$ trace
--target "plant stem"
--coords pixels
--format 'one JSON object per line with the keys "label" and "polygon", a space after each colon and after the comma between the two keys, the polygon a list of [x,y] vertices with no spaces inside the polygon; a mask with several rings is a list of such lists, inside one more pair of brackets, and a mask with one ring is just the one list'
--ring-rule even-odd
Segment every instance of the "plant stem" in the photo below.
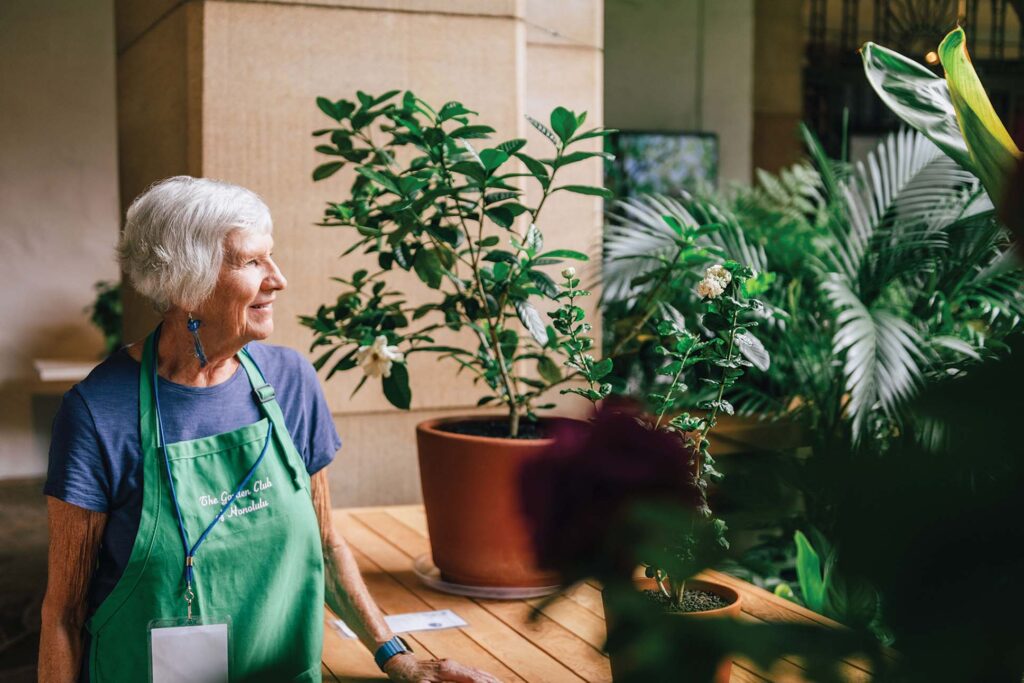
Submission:
{"label": "plant stem", "polygon": [[[573,348],[577,350],[578,359],[573,359],[570,352],[570,358],[576,363],[577,367],[587,381],[590,390],[595,391],[597,385],[592,378],[591,365],[588,363],[576,333],[574,323],[568,323],[569,336],[573,343]],[[576,297],[573,294],[573,289],[570,285],[568,298],[570,311],[574,310]],[[571,282],[571,278],[567,278],[567,281]],[[596,401],[590,401],[596,405]]]}
{"label": "plant stem", "polygon": [[[712,406],[710,413],[706,417],[697,444],[696,465],[697,469],[696,473],[699,478],[701,467],[701,446],[704,442],[711,427],[716,423],[719,410],[724,393],[725,387],[725,377],[728,367],[724,367],[722,377],[716,399]],[[737,310],[733,312],[730,324],[730,335],[726,358],[726,364],[731,360],[734,346],[736,327],[739,311]]]}
{"label": "plant stem", "polygon": [[659,428],[664,415],[671,404],[670,400],[673,392],[678,385],[679,380],[686,367],[686,362],[692,350],[692,346],[684,355],[679,369],[673,378],[672,382],[666,394],[665,399],[658,413],[658,418],[655,425],[655,431]]}
{"label": "plant stem", "polygon": [[[474,243],[456,196],[455,202],[460,224],[467,239],[467,246],[472,257],[470,265],[482,311],[484,311],[490,333],[490,344],[488,344],[485,335],[478,333],[482,346],[490,351],[493,361],[497,364],[505,392],[504,398],[499,395],[509,408],[509,427],[510,437],[518,437],[519,419],[517,400],[518,392],[508,372],[497,334],[497,327],[500,323],[500,317],[497,323],[492,319],[487,302],[487,298],[480,274],[480,247]],[[454,186],[454,181],[444,162],[444,150],[442,146],[439,159],[442,173],[450,188]],[[481,188],[479,202],[479,228],[478,243],[483,227],[485,189]]]}

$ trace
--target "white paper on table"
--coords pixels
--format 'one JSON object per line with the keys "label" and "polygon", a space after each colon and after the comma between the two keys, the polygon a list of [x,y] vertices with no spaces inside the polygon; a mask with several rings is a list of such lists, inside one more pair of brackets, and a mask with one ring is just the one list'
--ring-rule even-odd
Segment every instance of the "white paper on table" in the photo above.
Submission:
{"label": "white paper on table", "polygon": [[[439,630],[464,627],[469,624],[450,609],[435,611],[408,613],[384,616],[384,619],[393,633],[404,633],[418,631]],[[334,619],[332,624],[344,638],[356,638],[355,634],[341,619]]]}
{"label": "white paper on table", "polygon": [[152,683],[228,683],[228,626],[223,624],[217,624],[156,628],[151,630]]}

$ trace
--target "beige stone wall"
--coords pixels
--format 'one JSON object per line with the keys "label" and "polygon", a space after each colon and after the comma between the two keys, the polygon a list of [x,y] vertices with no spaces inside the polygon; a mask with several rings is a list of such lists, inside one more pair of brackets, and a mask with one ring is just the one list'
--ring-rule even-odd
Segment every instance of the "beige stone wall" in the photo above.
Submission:
{"label": "beige stone wall", "polygon": [[0,3],[0,237],[0,266],[5,282],[0,299],[0,478],[39,476],[45,472],[48,429],[58,399],[36,383],[32,360],[41,357],[100,357],[103,342],[81,310],[94,299],[93,282],[118,278],[113,252],[119,222],[116,147],[114,22],[112,0],[49,0],[5,0]]}
{"label": "beige stone wall", "polygon": [[754,113],[754,0],[606,0],[604,69],[605,121],[609,127],[635,130],[700,131],[719,134],[719,176],[722,182],[747,181],[751,178]]}
{"label": "beige stone wall", "polygon": [[[590,112],[588,125],[601,125],[600,0],[579,0],[561,5],[504,0],[452,2],[431,0],[289,3],[210,1],[168,5],[162,12],[138,1],[119,4],[119,41],[124,47],[119,64],[122,147],[122,187],[127,200],[153,180],[179,171],[220,178],[252,188],[265,198],[275,218],[275,255],[290,283],[276,306],[277,329],[271,341],[305,351],[312,337],[296,318],[333,299],[337,290],[329,276],[350,273],[367,261],[360,254],[337,258],[352,239],[346,232],[315,227],[326,200],[342,200],[353,176],[342,172],[325,182],[313,183],[309,174],[319,162],[310,133],[327,122],[314,103],[316,96],[353,98],[356,90],[375,92],[410,88],[429,102],[463,101],[497,129],[496,141],[526,135],[533,146],[543,141],[522,118],[526,112],[544,119],[555,103]],[[431,415],[467,411],[481,394],[451,366],[422,355],[411,360],[413,412],[400,414],[389,406],[376,383],[368,383],[355,398],[349,398],[358,376],[336,376],[325,387],[345,444],[331,480],[337,504],[348,505],[413,501],[419,498],[413,425]],[[552,246],[597,247],[601,230],[600,200],[561,193],[551,200],[541,223]],[[176,121],[158,147],[147,140],[151,97],[168,98]],[[596,162],[565,181],[601,184],[600,168]],[[133,307],[128,326],[138,333],[153,321],[142,308]],[[395,278],[414,303],[423,289],[413,277]],[[579,44],[563,44],[562,35],[579,35]]]}
{"label": "beige stone wall", "polygon": [[751,176],[753,137],[753,58],[754,0],[605,0],[605,114],[607,126],[623,129],[671,131],[701,131],[719,134],[721,182],[748,182]]}

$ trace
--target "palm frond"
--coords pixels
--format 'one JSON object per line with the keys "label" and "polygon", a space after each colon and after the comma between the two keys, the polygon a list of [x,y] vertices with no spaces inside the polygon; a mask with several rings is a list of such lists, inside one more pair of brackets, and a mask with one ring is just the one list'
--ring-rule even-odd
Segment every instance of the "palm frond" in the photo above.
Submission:
{"label": "palm frond", "polygon": [[913,396],[922,379],[923,342],[917,330],[906,321],[888,310],[868,308],[842,276],[832,275],[822,284],[827,296],[837,313],[835,321],[837,326],[833,339],[833,352],[843,359],[843,373],[844,386],[850,397],[847,411],[852,423],[854,439],[858,440],[865,435],[867,425],[872,412],[879,409],[890,419],[896,418],[901,406]]}
{"label": "palm frond", "polygon": [[834,243],[824,258],[827,270],[840,273],[860,290],[877,291],[889,280],[915,272],[935,270],[935,261],[948,244],[942,228],[962,215],[974,195],[977,180],[950,160],[929,140],[915,131],[903,130],[886,137],[868,156],[865,162],[858,163],[852,176],[838,183],[835,207],[830,225]]}
{"label": "palm frond", "polygon": [[670,215],[686,226],[697,226],[697,221],[678,200],[662,195],[643,195],[614,201],[608,213],[604,238],[602,279],[603,289],[602,296],[604,301],[619,301],[631,299],[635,293],[634,280],[660,266],[664,258],[669,258],[676,246],[674,230],[665,223],[663,216]]}

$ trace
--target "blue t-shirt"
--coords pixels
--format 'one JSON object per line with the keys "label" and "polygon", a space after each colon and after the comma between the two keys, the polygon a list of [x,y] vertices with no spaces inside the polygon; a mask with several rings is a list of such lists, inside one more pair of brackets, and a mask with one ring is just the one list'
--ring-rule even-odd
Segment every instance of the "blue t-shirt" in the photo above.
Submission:
{"label": "blue t-shirt", "polygon": [[[65,395],[54,421],[44,493],[79,507],[108,514],[96,570],[89,587],[88,615],[109,595],[125,569],[140,522],[143,487],[139,421],[139,388],[140,364],[123,349],[108,358]],[[251,342],[247,347],[266,379],[274,388],[288,431],[310,474],[316,473],[332,461],[341,444],[315,371],[309,362],[293,349]],[[244,369],[240,366],[230,379],[212,387],[188,387],[159,378],[160,403],[166,441],[172,443],[233,431],[262,419]]]}

